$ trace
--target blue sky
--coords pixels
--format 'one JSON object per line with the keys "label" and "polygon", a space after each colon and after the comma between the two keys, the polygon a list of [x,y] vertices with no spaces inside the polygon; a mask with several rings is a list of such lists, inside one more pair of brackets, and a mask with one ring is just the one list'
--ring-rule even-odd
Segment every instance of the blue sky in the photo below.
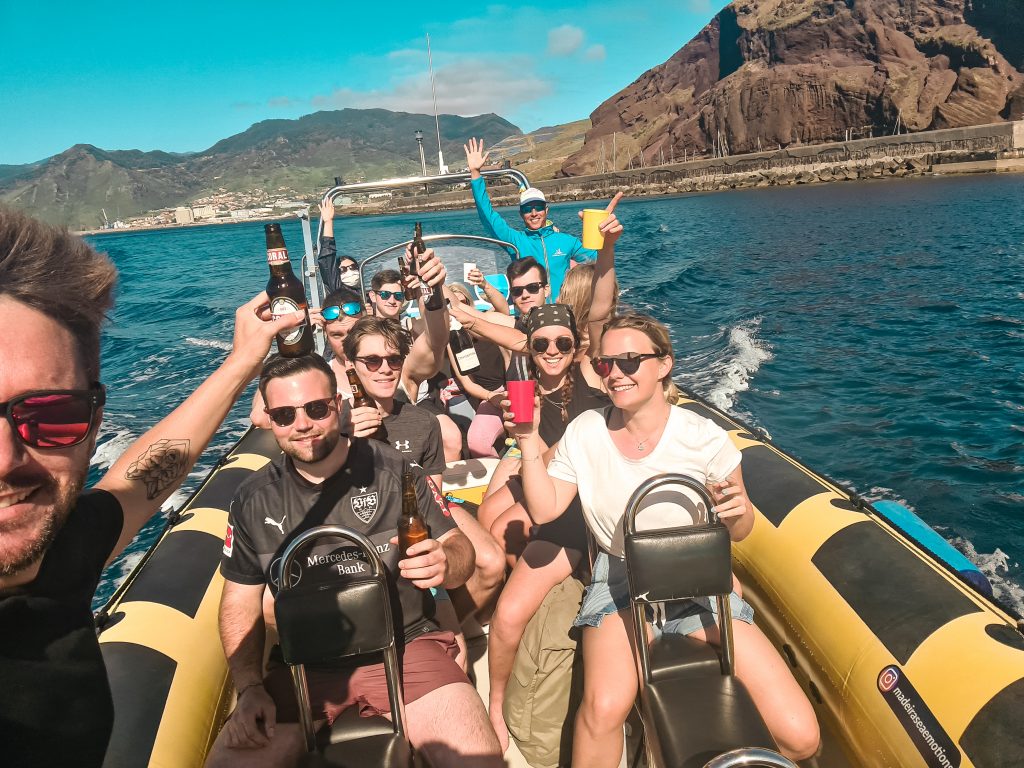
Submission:
{"label": "blue sky", "polygon": [[82,142],[108,149],[198,151],[263,119],[296,117],[322,109],[377,107],[413,112],[430,112],[425,35],[431,37],[440,111],[466,115],[497,112],[525,130],[587,117],[601,102],[680,49],[718,10],[707,0],[649,0],[640,7],[627,0],[558,0],[500,5],[388,2],[273,2],[169,3],[0,0],[0,164],[19,164],[42,159]]}

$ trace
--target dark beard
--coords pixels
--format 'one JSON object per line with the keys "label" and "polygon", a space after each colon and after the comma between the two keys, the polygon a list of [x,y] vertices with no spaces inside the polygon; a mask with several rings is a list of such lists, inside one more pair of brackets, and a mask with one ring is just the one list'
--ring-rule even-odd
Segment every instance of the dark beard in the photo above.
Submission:
{"label": "dark beard", "polygon": [[[47,478],[40,490],[44,492],[50,491],[55,500],[50,508],[44,515],[41,527],[33,540],[29,541],[25,549],[4,555],[6,559],[0,560],[0,577],[12,577],[40,560],[52,544],[65,522],[84,484],[85,475],[83,473],[65,486],[61,486],[51,478]],[[11,528],[0,525],[0,538],[6,534],[17,533],[21,527]],[[12,485],[17,488],[17,481],[13,481]]]}
{"label": "dark beard", "polygon": [[320,445],[313,448],[309,456],[301,454],[289,441],[283,444],[279,444],[283,452],[294,460],[308,464],[316,463],[323,460],[335,449],[338,444],[340,437],[337,433],[333,434],[325,434]]}

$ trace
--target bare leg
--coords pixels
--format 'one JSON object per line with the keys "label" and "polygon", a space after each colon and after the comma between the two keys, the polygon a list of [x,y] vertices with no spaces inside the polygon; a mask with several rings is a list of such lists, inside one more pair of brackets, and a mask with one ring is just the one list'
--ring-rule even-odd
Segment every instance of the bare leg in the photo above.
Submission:
{"label": "bare leg", "polygon": [[623,751],[623,725],[635,700],[638,689],[637,665],[630,628],[631,618],[628,609],[604,617],[599,627],[585,627],[583,634],[584,685],[582,701],[575,720],[572,765],[593,768],[617,768]]}
{"label": "bare leg", "polygon": [[513,568],[522,555],[530,539],[530,534],[534,524],[522,504],[514,503],[499,516],[492,525],[490,530],[493,537],[502,549],[505,559],[509,568]]}
{"label": "bare leg", "polygon": [[451,504],[450,509],[453,518],[461,531],[469,538],[475,549],[475,570],[465,585],[465,590],[456,591],[456,608],[462,621],[481,608],[491,603],[500,588],[505,576],[505,564],[504,553],[499,544],[477,520],[460,506]]}
{"label": "bare leg", "polygon": [[439,413],[436,417],[441,427],[442,443],[446,462],[460,461],[462,452],[462,435],[457,425],[449,416]]}
{"label": "bare leg", "polygon": [[468,647],[456,611],[450,599],[435,599],[436,612],[435,619],[442,630],[452,632],[455,636],[455,641],[459,649],[458,655],[455,660],[464,671],[468,673]]}
{"label": "bare leg", "polygon": [[[816,754],[820,741],[819,728],[813,708],[778,652],[759,628],[744,622],[733,621],[736,674],[748,689],[757,708],[783,753],[794,760],[804,759]],[[720,641],[717,627],[695,631],[691,636],[719,645]]]}
{"label": "bare leg", "polygon": [[276,723],[274,735],[267,747],[256,749],[232,748],[227,745],[224,730],[218,735],[205,764],[206,768],[278,768],[294,766],[305,752],[305,739],[300,725],[293,723]]}
{"label": "bare leg", "polygon": [[408,735],[413,746],[426,757],[433,768],[501,768],[505,766],[497,739],[489,724],[483,703],[474,688],[466,683],[453,683],[437,689],[406,705]]}
{"label": "bare leg", "polygon": [[505,692],[519,645],[529,621],[536,613],[550,590],[570,575],[582,556],[578,551],[566,549],[548,541],[533,541],[528,546],[522,557],[513,570],[500,596],[491,623],[488,653],[490,687],[489,716],[504,753],[508,749],[509,737],[502,710]]}

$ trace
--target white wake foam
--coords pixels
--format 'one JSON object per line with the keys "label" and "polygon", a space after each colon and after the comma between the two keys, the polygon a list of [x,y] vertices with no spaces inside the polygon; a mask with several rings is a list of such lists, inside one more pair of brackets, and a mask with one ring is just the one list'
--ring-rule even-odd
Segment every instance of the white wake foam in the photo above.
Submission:
{"label": "white wake foam", "polygon": [[963,537],[953,537],[949,542],[965,555],[987,578],[992,586],[994,596],[1002,602],[1012,608],[1019,614],[1024,614],[1024,587],[1009,577],[1009,573],[1011,566],[1008,555],[997,547],[993,553],[979,553],[973,543]]}
{"label": "white wake foam", "polygon": [[729,330],[729,358],[716,367],[715,375],[716,381],[706,398],[718,408],[728,411],[734,406],[736,395],[749,389],[750,381],[762,364],[772,358],[771,346],[757,336],[761,323],[761,317],[756,317],[741,323]]}
{"label": "white wake foam", "polygon": [[90,464],[104,470],[108,469],[123,453],[131,444],[136,437],[130,430],[115,428],[113,437],[97,446],[94,454],[91,459]]}
{"label": "white wake foam", "polygon": [[191,337],[187,337],[185,340],[188,344],[199,347],[208,347],[230,352],[232,348],[232,343],[220,340],[206,339]]}

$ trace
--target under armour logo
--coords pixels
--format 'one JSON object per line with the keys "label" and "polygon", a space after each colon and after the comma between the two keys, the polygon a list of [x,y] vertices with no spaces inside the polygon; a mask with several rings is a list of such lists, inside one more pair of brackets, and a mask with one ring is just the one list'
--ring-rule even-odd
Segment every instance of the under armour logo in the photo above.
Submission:
{"label": "under armour logo", "polygon": [[410,441],[408,440],[402,441],[398,439],[395,443],[395,449],[404,452],[410,452]]}
{"label": "under armour logo", "polygon": [[265,517],[264,524],[274,526],[278,528],[279,532],[283,535],[283,524],[285,521],[287,516],[283,516],[280,522],[274,520],[268,516]]}

